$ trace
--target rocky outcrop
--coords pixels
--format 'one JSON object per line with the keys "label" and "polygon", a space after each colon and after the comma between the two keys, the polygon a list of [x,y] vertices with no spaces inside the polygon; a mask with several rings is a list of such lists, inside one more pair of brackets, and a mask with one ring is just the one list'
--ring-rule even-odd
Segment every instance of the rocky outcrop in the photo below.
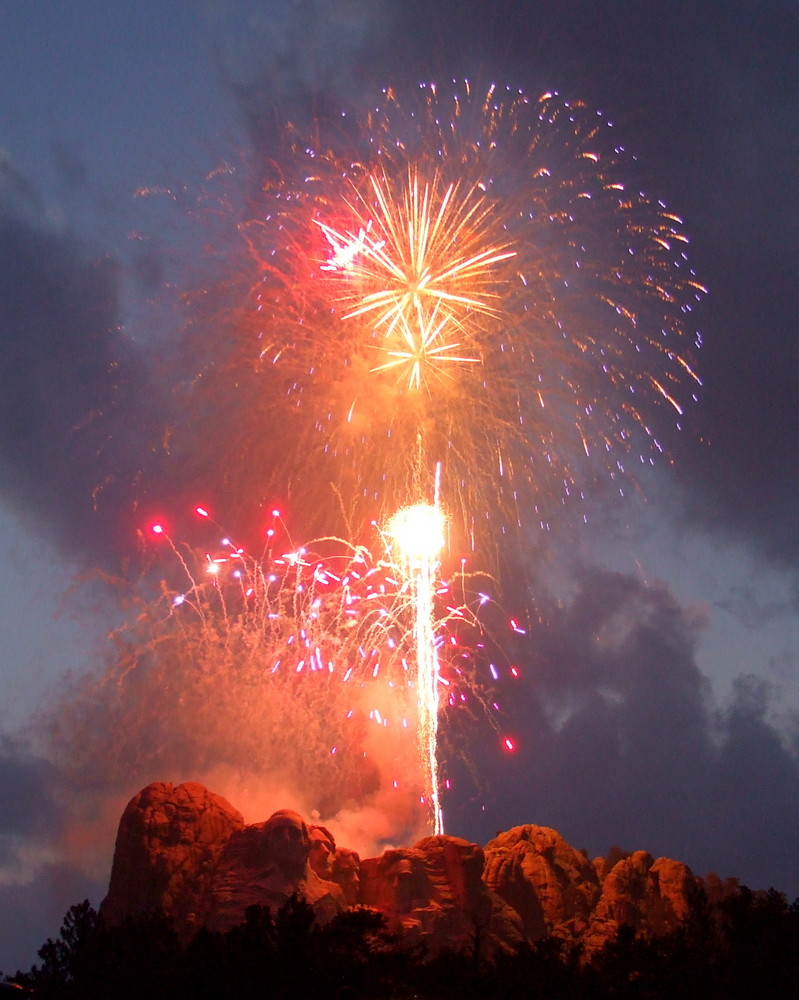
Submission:
{"label": "rocky outcrop", "polygon": [[479,846],[459,838],[441,835],[422,839],[413,848],[386,851],[381,857],[364,861],[361,866],[361,902],[381,911],[387,916],[390,929],[402,933],[412,941],[423,943],[432,951],[445,947],[463,950],[478,950],[482,956],[491,956],[498,948],[511,948],[520,944],[525,936],[519,915],[483,882],[484,853]]}
{"label": "rocky outcrop", "polygon": [[699,882],[686,865],[641,851],[628,855],[615,848],[607,858],[591,861],[550,828],[526,824],[497,835],[485,848],[453,836],[426,837],[412,847],[388,850],[382,856],[361,861],[355,852],[338,846],[327,828],[307,825],[299,814],[281,809],[265,822],[247,826],[232,805],[198,784],[152,783],[131,800],[121,819],[108,895],[100,910],[113,923],[127,916],[162,909],[186,940],[201,926],[223,931],[242,921],[247,907],[258,903],[275,911],[295,893],[311,904],[319,921],[327,921],[347,906],[366,905],[383,913],[391,930],[434,952],[443,948],[467,949],[483,957],[553,936],[590,954],[614,938],[623,925],[648,938],[666,933],[687,919]]}
{"label": "rocky outcrop", "polygon": [[339,848],[335,850],[332,864],[331,879],[341,888],[348,906],[356,906],[361,901],[360,876],[361,862],[358,853],[348,848]]}
{"label": "rocky outcrop", "polygon": [[568,939],[578,939],[587,928],[600,895],[600,885],[593,864],[582,854],[574,849],[555,831],[547,827],[523,825],[500,834],[486,845],[484,877],[487,885],[520,914],[527,939],[534,941],[552,935]]}
{"label": "rocky outcrop", "polygon": [[150,784],[132,799],[122,815],[118,831],[108,894],[100,907],[103,916],[113,924],[126,916],[162,910],[181,928],[192,928],[201,920],[219,856],[232,835],[244,827],[243,817],[226,800],[196,783],[187,783],[176,786],[162,782]]}
{"label": "rocky outcrop", "polygon": [[161,911],[170,917],[180,936],[187,941],[200,927],[224,931],[243,921],[248,905],[263,905],[275,912],[295,893],[312,905],[320,922],[329,919],[348,905],[340,885],[321,879],[310,866],[311,833],[300,815],[287,810],[278,811],[264,823],[245,826],[242,816],[224,799],[196,783],[175,786],[167,783],[152,783],[133,798],[124,811],[118,833],[108,894],[101,906],[102,917],[114,924],[130,915]]}
{"label": "rocky outcrop", "polygon": [[583,939],[584,946],[589,953],[615,938],[621,925],[631,927],[637,934],[649,937],[660,936],[674,929],[688,917],[691,897],[697,886],[697,881],[686,865],[666,858],[655,860],[646,851],[637,851],[625,859],[618,861],[603,881],[601,895]]}
{"label": "rocky outcrop", "polygon": [[244,920],[247,907],[254,905],[268,906],[274,914],[295,893],[313,906],[318,920],[325,923],[348,905],[338,884],[320,878],[308,863],[309,843],[306,828],[304,832],[305,840],[297,846],[299,856],[294,867],[283,858],[276,858],[274,844],[270,842],[270,826],[274,821],[274,817],[267,822],[249,826],[233,833],[219,855],[203,912],[202,923],[213,930],[226,931]]}

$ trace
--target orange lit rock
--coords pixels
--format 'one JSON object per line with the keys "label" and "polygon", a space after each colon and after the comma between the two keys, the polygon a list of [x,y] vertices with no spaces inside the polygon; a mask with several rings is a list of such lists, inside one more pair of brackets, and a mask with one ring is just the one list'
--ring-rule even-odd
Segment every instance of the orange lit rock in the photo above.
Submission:
{"label": "orange lit rock", "polygon": [[103,916],[113,924],[126,916],[162,910],[180,927],[189,928],[195,925],[203,911],[219,855],[233,833],[244,826],[243,817],[226,800],[197,783],[173,784],[159,782],[150,784],[132,799],[124,811],[120,821],[108,894],[100,907]]}
{"label": "orange lit rock", "polygon": [[585,930],[600,894],[599,882],[593,864],[582,854],[574,849],[553,829],[533,825],[523,825],[499,834],[485,846],[485,883],[520,914],[528,940],[535,941],[552,934],[568,939],[579,937]]}
{"label": "orange lit rock", "polygon": [[386,851],[381,857],[363,861],[361,865],[361,902],[383,912],[388,918],[390,930],[403,934],[411,942],[424,944],[432,951],[448,948],[470,951],[477,947],[483,957],[490,956],[499,948],[513,948],[525,940],[520,918],[502,899],[488,888],[482,879],[484,856],[481,847],[460,838],[441,835],[422,839],[412,848]]}
{"label": "orange lit rock", "polygon": [[314,908],[318,920],[325,923],[348,905],[338,884],[320,878],[309,863],[311,840],[309,829],[299,814],[282,809],[264,823],[248,826],[232,834],[219,856],[202,923],[214,930],[225,931],[243,921],[248,905],[268,906],[273,915],[295,894],[304,899]]}
{"label": "orange lit rock", "polygon": [[654,861],[651,855],[644,851],[637,851],[626,858],[618,861],[603,881],[601,895],[589,927],[584,937],[584,944],[588,952],[595,950],[614,938],[621,926],[632,927],[638,935],[649,937],[662,935],[674,929],[689,916],[691,895],[696,891],[697,881],[687,866],[682,863],[663,858]]}
{"label": "orange lit rock", "polygon": [[[552,935],[591,954],[614,938],[624,924],[646,938],[667,933],[689,917],[693,898],[701,884],[685,864],[639,851],[629,855],[614,847],[606,859],[589,860],[550,828],[532,825],[519,826],[498,835],[484,849],[465,840],[445,835],[423,838],[414,847],[388,850],[380,857],[360,861],[356,852],[338,846],[325,827],[309,827],[298,813],[279,809],[267,822],[245,826],[241,815],[226,801],[198,784],[151,783],[131,800],[121,818],[108,894],[100,910],[112,924],[129,915],[163,910],[186,941],[200,927],[224,931],[242,921],[249,904],[269,906],[273,913],[295,893],[309,902],[323,923],[348,906],[367,905],[385,914],[390,929],[434,952],[448,947],[474,952],[483,957]],[[717,879],[721,896],[733,891]],[[708,895],[715,884],[708,878]]]}

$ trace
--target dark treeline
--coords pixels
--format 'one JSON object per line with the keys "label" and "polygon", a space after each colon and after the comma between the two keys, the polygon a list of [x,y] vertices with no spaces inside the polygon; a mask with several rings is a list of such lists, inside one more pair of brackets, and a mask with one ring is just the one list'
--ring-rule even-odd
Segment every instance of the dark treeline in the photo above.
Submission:
{"label": "dark treeline", "polygon": [[301,901],[291,899],[274,918],[266,908],[250,907],[244,923],[222,935],[201,930],[190,943],[182,945],[167,919],[158,915],[134,918],[118,926],[108,926],[86,901],[69,909],[57,940],[48,940],[38,952],[42,963],[11,978],[24,989],[8,995],[81,1000],[177,1000],[255,1000],[361,1000],[513,1000],[517,998],[557,998],[561,1000],[602,1000],[606,998],[671,998],[711,1000],[741,996],[764,998],[793,996],[799,979],[799,899],[790,906],[779,892],[755,893],[741,887],[733,895],[712,907],[699,892],[689,920],[674,933],[647,942],[623,927],[616,940],[588,960],[551,939],[485,960],[480,927],[475,928],[474,945],[468,952],[441,952],[431,956],[388,933],[383,916],[369,909],[346,910],[325,926],[316,926],[311,908]]}

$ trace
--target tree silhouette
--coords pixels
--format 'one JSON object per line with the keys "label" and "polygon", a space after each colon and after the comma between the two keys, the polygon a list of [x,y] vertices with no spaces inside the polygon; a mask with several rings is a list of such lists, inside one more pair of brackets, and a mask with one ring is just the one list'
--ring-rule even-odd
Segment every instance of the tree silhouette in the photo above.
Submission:
{"label": "tree silhouette", "polygon": [[560,1000],[721,1000],[740,995],[762,998],[791,996],[799,979],[799,901],[791,905],[776,891],[755,893],[735,884],[711,898],[699,888],[691,902],[691,912],[675,932],[651,939],[636,935],[632,928],[622,926],[615,940],[590,957],[554,938],[496,952],[491,960],[475,961],[475,949],[425,951],[421,946],[409,947],[387,931],[385,918],[374,910],[354,907],[319,925],[310,906],[294,896],[273,916],[267,907],[250,906],[242,923],[223,934],[202,929],[184,946],[163,914],[139,916],[109,927],[85,901],[68,910],[57,940],[48,939],[38,953],[42,963],[14,977],[42,1000],[125,1000],[145,997],[149,1000],[426,1000],[525,1000],[556,997]]}
{"label": "tree silhouette", "polygon": [[43,997],[56,996],[79,996],[79,984],[91,962],[91,951],[98,930],[99,918],[87,899],[81,903],[73,905],[65,915],[58,939],[48,939],[37,952],[43,963],[32,968],[28,984],[35,989],[36,994]]}

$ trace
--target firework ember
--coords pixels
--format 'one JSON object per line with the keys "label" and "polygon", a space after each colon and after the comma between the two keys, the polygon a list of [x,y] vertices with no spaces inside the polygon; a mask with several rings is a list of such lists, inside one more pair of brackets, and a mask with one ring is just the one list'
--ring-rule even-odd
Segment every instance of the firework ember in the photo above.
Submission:
{"label": "firework ember", "polygon": [[498,87],[479,93],[463,82],[443,91],[426,84],[404,101],[388,90],[380,106],[363,116],[343,117],[335,138],[310,138],[290,130],[280,165],[264,179],[258,216],[241,227],[260,273],[252,288],[253,304],[226,364],[208,367],[201,384],[218,406],[234,384],[237,420],[226,428],[224,476],[232,491],[259,497],[287,490],[312,527],[360,537],[369,523],[428,495],[437,463],[442,465],[442,497],[454,542],[494,566],[565,504],[578,502],[590,483],[607,476],[620,491],[664,450],[657,428],[679,423],[699,384],[691,358],[699,339],[692,329],[692,308],[704,292],[691,269],[681,220],[636,184],[637,166],[602,115],[550,93],[537,98]]}
{"label": "firework ember", "polygon": [[[115,655],[104,673],[87,677],[73,700],[68,725],[55,742],[80,781],[83,767],[91,765],[90,781],[99,781],[98,770],[108,782],[146,780],[163,771],[194,779],[226,769],[249,776],[253,785],[302,789],[304,808],[330,816],[343,808],[379,799],[381,811],[400,817],[396,826],[441,818],[436,751],[438,718],[442,707],[497,728],[495,696],[489,697],[498,675],[486,649],[484,579],[461,572],[449,582],[438,574],[437,548],[444,542],[440,522],[435,540],[418,549],[418,528],[405,510],[381,531],[374,527],[373,550],[334,537],[293,545],[276,509],[266,531],[264,547],[255,556],[227,536],[210,549],[172,540],[172,530],[160,522],[150,526],[152,555],[168,550],[159,598],[152,600],[150,576],[131,595],[134,611],[126,625],[113,634]],[[205,506],[194,509],[204,528],[218,529]],[[412,530],[411,541],[398,541],[403,520]],[[109,734],[105,746],[96,745],[102,733]]]}
{"label": "firework ember", "polygon": [[353,214],[360,227],[358,234],[339,233],[319,222],[334,252],[322,270],[343,272],[347,281],[340,295],[345,319],[364,318],[378,338],[376,348],[390,358],[372,369],[375,373],[396,368],[407,375],[407,388],[435,391],[435,377],[448,377],[447,363],[479,363],[480,357],[464,357],[453,353],[460,345],[447,339],[457,335],[470,344],[482,318],[498,313],[499,294],[492,284],[494,266],[516,255],[499,241],[493,245],[492,214],[481,191],[476,186],[463,193],[454,181],[443,190],[438,173],[424,184],[414,169],[395,184],[384,174],[370,176],[367,195],[354,190]]}
{"label": "firework ember", "polygon": [[[220,349],[218,330],[195,385],[196,425],[203,437],[194,450],[210,455],[226,496],[249,496],[252,510],[267,495],[287,495],[310,531],[354,538],[334,558],[297,549],[282,554],[277,585],[258,560],[241,595],[243,620],[258,606],[247,640],[256,635],[258,670],[350,678],[370,673],[398,687],[418,686],[417,715],[428,803],[436,831],[441,828],[436,756],[442,637],[435,600],[440,548],[370,559],[362,545],[371,525],[391,522],[385,533],[396,545],[399,525],[436,486],[435,511],[446,510],[449,541],[501,576],[560,507],[579,501],[597,477],[609,478],[622,493],[640,464],[650,464],[665,450],[657,428],[679,422],[699,383],[691,357],[700,340],[692,329],[692,309],[704,292],[690,267],[681,220],[636,183],[637,168],[602,115],[550,93],[535,98],[508,89],[477,92],[464,82],[444,91],[427,84],[403,102],[390,90],[369,114],[343,117],[334,137],[321,124],[313,138],[289,128],[283,151],[263,178],[256,216],[241,226],[258,272],[237,329],[243,336]],[[179,598],[205,620],[195,585]],[[232,550],[211,572],[241,565],[243,554]],[[386,722],[387,702],[370,709],[370,719]],[[217,426],[226,434],[218,449],[213,442]]]}

